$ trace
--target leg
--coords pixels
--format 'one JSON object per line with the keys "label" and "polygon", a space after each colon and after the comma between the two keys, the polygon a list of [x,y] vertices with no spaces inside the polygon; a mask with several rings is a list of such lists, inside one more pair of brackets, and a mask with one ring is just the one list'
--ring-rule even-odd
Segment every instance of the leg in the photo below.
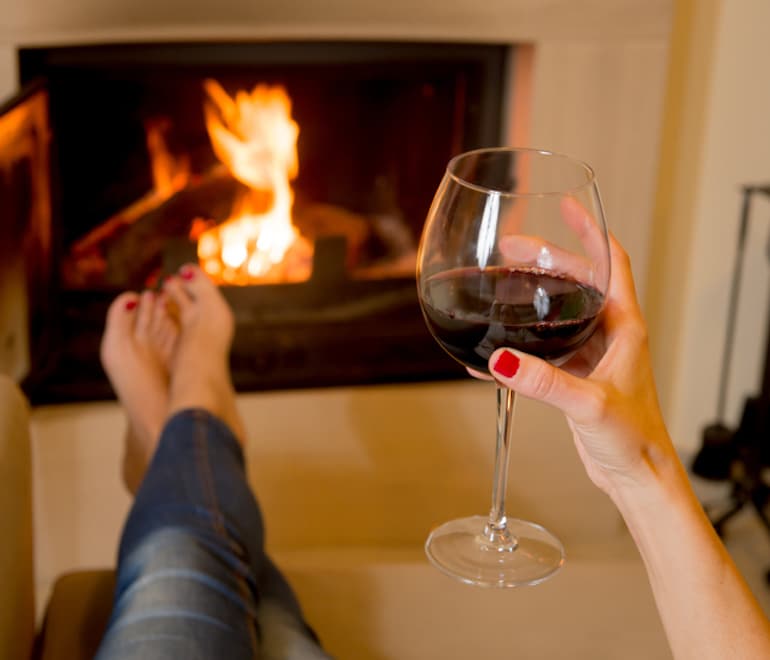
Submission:
{"label": "leg", "polygon": [[[117,658],[254,658],[326,658],[307,626],[290,587],[264,552],[262,517],[246,480],[240,439],[244,436],[226,363],[232,332],[232,314],[218,291],[198,269],[190,269],[188,279],[172,278],[166,289],[178,312],[180,330],[171,367],[167,398],[169,414],[155,452],[139,488],[121,540],[117,588],[113,615],[97,657],[101,660]],[[147,424],[140,409],[135,414],[137,428]]]}
{"label": "leg", "polygon": [[124,446],[123,469],[124,482],[129,491],[135,494],[150,459],[154,453],[168,410],[168,394],[170,369],[178,334],[177,324],[166,311],[168,300],[165,295],[146,292],[140,295],[128,292],[118,297],[108,311],[106,327],[101,346],[101,360],[111,383],[127,414],[128,424]]}

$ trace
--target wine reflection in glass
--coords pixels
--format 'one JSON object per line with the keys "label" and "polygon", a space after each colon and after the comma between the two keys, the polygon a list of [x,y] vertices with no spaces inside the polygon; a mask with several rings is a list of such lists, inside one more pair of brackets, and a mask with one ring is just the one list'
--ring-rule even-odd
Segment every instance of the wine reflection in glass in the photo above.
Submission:
{"label": "wine reflection in glass", "polygon": [[[437,342],[454,358],[469,369],[488,374],[488,358],[498,347],[511,347],[562,365],[592,336],[604,303],[610,276],[609,237],[594,171],[585,163],[557,153],[532,149],[492,148],[463,153],[450,160],[428,214],[419,247],[417,270],[418,296],[427,325]],[[561,541],[539,524],[506,516],[505,505],[510,439],[516,394],[497,383],[497,438],[491,509],[488,516],[473,516],[446,522],[432,531],[425,545],[429,560],[442,571],[465,582],[485,586],[509,587],[536,584],[556,574],[566,559]]]}

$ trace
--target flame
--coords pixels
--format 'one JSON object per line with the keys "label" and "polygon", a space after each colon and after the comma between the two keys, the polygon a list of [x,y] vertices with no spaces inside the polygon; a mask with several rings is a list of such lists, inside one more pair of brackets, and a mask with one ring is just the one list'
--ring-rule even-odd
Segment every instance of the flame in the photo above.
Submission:
{"label": "flame", "polygon": [[297,142],[299,127],[291,117],[291,102],[285,90],[279,86],[257,85],[250,93],[240,90],[232,99],[215,80],[205,80],[204,87],[208,97],[204,107],[206,124],[214,152],[235,178],[248,187],[249,191],[235,202],[228,221],[200,233],[198,224],[198,256],[202,266],[215,280],[230,284],[247,284],[256,280],[264,281],[275,275],[291,247],[296,246],[304,253],[308,249],[291,220],[294,196],[290,183],[298,174]]}
{"label": "flame", "polygon": [[164,120],[147,121],[145,127],[147,148],[150,158],[155,197],[164,200],[169,198],[175,193],[186,186],[190,177],[189,159],[185,157],[175,158],[169,151],[166,144],[165,134],[169,127],[168,121]]}

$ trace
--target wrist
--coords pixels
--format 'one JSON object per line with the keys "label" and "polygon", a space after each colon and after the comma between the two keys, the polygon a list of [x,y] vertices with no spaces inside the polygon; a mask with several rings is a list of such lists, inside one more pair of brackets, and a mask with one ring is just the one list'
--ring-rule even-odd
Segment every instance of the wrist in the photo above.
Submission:
{"label": "wrist", "polygon": [[635,515],[642,514],[650,509],[659,511],[660,506],[670,506],[675,502],[685,500],[695,501],[687,473],[671,443],[666,436],[664,442],[647,444],[640,453],[633,470],[617,474],[609,480],[608,494],[620,512],[627,521]]}

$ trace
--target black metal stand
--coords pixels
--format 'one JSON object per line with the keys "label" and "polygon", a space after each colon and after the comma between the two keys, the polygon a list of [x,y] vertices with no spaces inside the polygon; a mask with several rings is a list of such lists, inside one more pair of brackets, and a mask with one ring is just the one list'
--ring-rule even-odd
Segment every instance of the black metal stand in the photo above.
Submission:
{"label": "black metal stand", "polygon": [[[761,389],[757,396],[748,398],[745,402],[740,424],[732,431],[723,422],[725,412],[727,385],[729,374],[743,258],[749,219],[751,199],[756,193],[770,197],[770,186],[747,186],[742,190],[744,194],[741,217],[741,223],[727,324],[726,344],[723,358],[718,409],[718,422],[707,427],[703,435],[703,445],[692,466],[694,474],[710,479],[729,480],[732,485],[728,503],[722,512],[711,520],[718,534],[723,537],[726,523],[747,505],[752,507],[765,529],[770,535],[770,519],[767,510],[770,499],[770,484],[765,480],[766,466],[770,465],[770,326],[768,328],[764,370]],[[770,583],[770,569],[765,576]]]}

